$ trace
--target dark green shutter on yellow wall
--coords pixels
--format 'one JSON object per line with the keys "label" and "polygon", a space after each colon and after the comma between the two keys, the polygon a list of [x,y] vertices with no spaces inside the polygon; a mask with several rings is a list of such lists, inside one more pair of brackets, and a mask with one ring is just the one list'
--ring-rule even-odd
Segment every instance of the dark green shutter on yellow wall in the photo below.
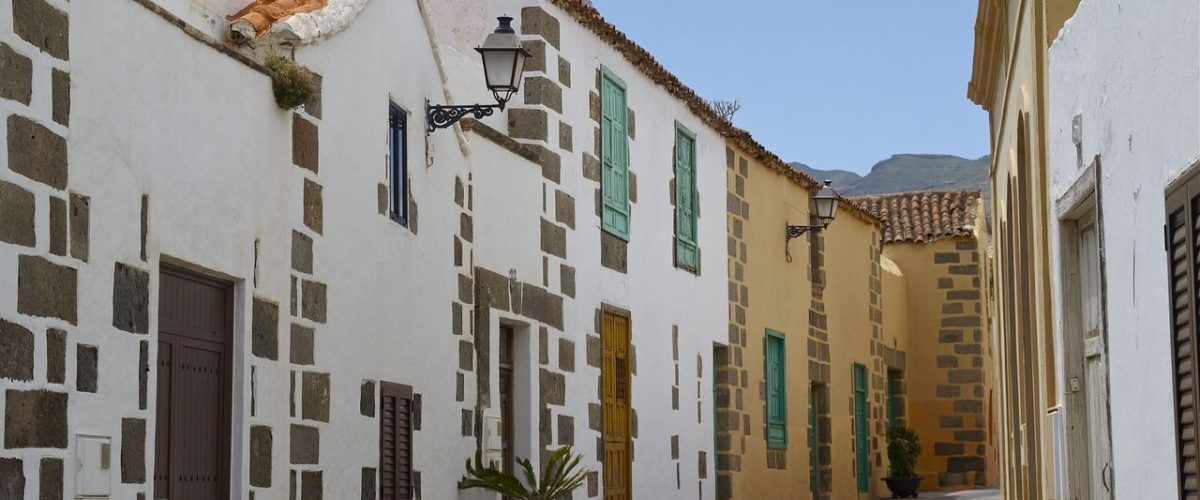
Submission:
{"label": "dark green shutter on yellow wall", "polygon": [[854,404],[855,449],[856,461],[856,473],[858,492],[869,492],[869,455],[867,401],[867,375],[866,366],[856,363],[853,368]]}
{"label": "dark green shutter on yellow wall", "polygon": [[766,333],[765,348],[767,411],[767,426],[766,441],[769,449],[786,449],[787,444],[786,415],[786,374],[785,341],[782,333],[768,329]]}
{"label": "dark green shutter on yellow wall", "polygon": [[675,160],[676,240],[676,266],[694,270],[698,269],[696,204],[697,200],[696,177],[696,140],[694,134],[683,125],[676,123]]}
{"label": "dark green shutter on yellow wall", "polygon": [[624,239],[629,239],[630,216],[628,192],[628,177],[629,157],[628,152],[626,87],[623,81],[607,69],[602,67],[601,97],[602,187],[602,228],[607,231]]}

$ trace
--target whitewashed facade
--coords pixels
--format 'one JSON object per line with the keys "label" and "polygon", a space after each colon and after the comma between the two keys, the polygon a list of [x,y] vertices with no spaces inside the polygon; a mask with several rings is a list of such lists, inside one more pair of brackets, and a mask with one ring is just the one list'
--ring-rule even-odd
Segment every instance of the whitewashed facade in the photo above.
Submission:
{"label": "whitewashed facade", "polygon": [[[1055,465],[1059,498],[1176,498],[1180,493],[1176,442],[1173,308],[1168,279],[1172,259],[1164,249],[1165,198],[1174,182],[1195,172],[1200,156],[1200,7],[1193,1],[1108,2],[1084,0],[1049,49],[1049,110],[1047,122],[1050,163],[1051,237],[1054,250],[1056,340],[1059,400],[1065,402]],[[1088,316],[1099,319],[1100,341],[1090,340],[1104,364],[1107,385],[1088,375]],[[1092,273],[1078,251],[1081,242],[1100,248],[1092,257],[1099,268]],[[1090,285],[1076,281],[1088,273],[1103,280]],[[1088,295],[1100,300],[1089,304]]]}
{"label": "whitewashed facade", "polygon": [[[498,457],[487,439],[500,414],[498,334],[502,326],[514,331],[515,452],[538,461],[538,451],[572,443],[594,473],[575,499],[600,495],[599,311],[617,310],[631,319],[632,491],[635,498],[714,498],[712,358],[714,343],[724,343],[729,319],[726,284],[724,139],[687,106],[554,2],[332,1],[345,25],[276,30],[242,47],[231,43],[228,17],[248,3],[226,0],[4,0],[0,7],[0,110],[8,126],[0,156],[0,408],[5,417],[0,452],[0,494],[72,498],[91,491],[109,498],[155,498],[157,437],[163,269],[175,267],[229,285],[228,498],[374,498],[380,483],[380,401],[383,384],[403,384],[413,392],[411,464],[414,498],[492,498],[456,489],[466,461],[481,447]],[[628,90],[631,224],[627,244],[604,237],[596,210],[600,184],[589,171],[599,155],[592,97],[601,65],[623,78]],[[474,48],[505,13],[544,64],[527,70],[525,90],[501,114],[426,135],[425,103],[491,103]],[[673,146],[678,123],[696,134],[699,273],[674,266]],[[293,110],[280,110],[261,60],[268,53],[283,55],[320,75],[320,99]],[[389,218],[389,102],[406,111],[406,222]],[[102,469],[86,444],[108,440],[110,469]]]}

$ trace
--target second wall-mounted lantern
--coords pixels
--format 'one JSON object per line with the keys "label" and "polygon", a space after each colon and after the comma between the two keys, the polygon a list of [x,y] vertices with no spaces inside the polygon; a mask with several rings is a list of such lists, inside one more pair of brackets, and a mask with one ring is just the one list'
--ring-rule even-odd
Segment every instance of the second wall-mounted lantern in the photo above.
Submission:
{"label": "second wall-mounted lantern", "polygon": [[790,240],[809,232],[818,232],[826,229],[836,216],[839,196],[831,187],[832,180],[825,180],[824,185],[812,199],[813,209],[820,224],[810,225],[786,225],[785,253],[789,262],[791,261],[790,248]]}
{"label": "second wall-mounted lantern", "polygon": [[469,114],[478,119],[491,115],[496,110],[503,110],[507,101],[519,90],[524,64],[530,53],[523,48],[511,24],[512,17],[502,16],[498,17],[499,25],[494,32],[488,35],[483,45],[475,49],[481,55],[487,88],[492,92],[497,104],[491,105],[478,104],[470,105],[432,105],[427,102],[427,133],[431,133],[437,129],[449,127]]}

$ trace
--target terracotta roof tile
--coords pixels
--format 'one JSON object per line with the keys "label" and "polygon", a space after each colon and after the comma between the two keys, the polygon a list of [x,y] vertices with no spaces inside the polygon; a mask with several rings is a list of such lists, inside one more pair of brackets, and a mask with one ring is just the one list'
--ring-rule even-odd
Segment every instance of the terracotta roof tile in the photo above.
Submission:
{"label": "terracotta roof tile", "polygon": [[976,191],[936,191],[914,192],[855,197],[852,201],[862,209],[885,221],[884,243],[903,242],[925,243],[943,239],[974,236],[980,192]]}
{"label": "terracotta roof tile", "polygon": [[285,19],[293,15],[311,12],[327,7],[328,0],[253,0],[251,3],[235,14],[228,17],[228,21],[245,21],[254,27],[256,33],[260,36],[267,32],[275,22]]}

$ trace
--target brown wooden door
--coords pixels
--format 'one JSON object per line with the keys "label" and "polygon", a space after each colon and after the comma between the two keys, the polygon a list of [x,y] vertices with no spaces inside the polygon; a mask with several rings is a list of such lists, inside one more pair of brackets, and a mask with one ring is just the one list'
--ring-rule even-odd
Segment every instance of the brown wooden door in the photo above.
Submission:
{"label": "brown wooden door", "polygon": [[160,274],[159,327],[157,377],[154,495],[156,499],[187,500],[213,500],[229,498],[231,374],[232,292],[230,285],[171,268],[163,268]]}
{"label": "brown wooden door", "polygon": [[384,382],[381,384],[380,425],[380,500],[399,500],[412,498],[411,466],[412,462],[412,422],[413,390],[408,386]]}
{"label": "brown wooden door", "polygon": [[1167,224],[1167,262],[1169,282],[1169,309],[1173,349],[1175,425],[1179,498],[1190,500],[1200,498],[1200,436],[1197,428],[1200,417],[1200,351],[1196,331],[1200,310],[1197,299],[1200,295],[1200,176],[1193,173],[1176,185],[1168,194],[1166,202]]}
{"label": "brown wooden door", "polygon": [[604,485],[604,500],[627,500],[631,498],[631,484],[630,425],[631,403],[629,367],[630,331],[628,318],[604,312],[602,338],[603,351],[602,380],[603,393]]}
{"label": "brown wooden door", "polygon": [[500,330],[499,379],[501,416],[502,471],[509,473],[515,472],[514,433],[513,391],[514,387],[512,342],[513,332],[511,327],[502,326]]}

